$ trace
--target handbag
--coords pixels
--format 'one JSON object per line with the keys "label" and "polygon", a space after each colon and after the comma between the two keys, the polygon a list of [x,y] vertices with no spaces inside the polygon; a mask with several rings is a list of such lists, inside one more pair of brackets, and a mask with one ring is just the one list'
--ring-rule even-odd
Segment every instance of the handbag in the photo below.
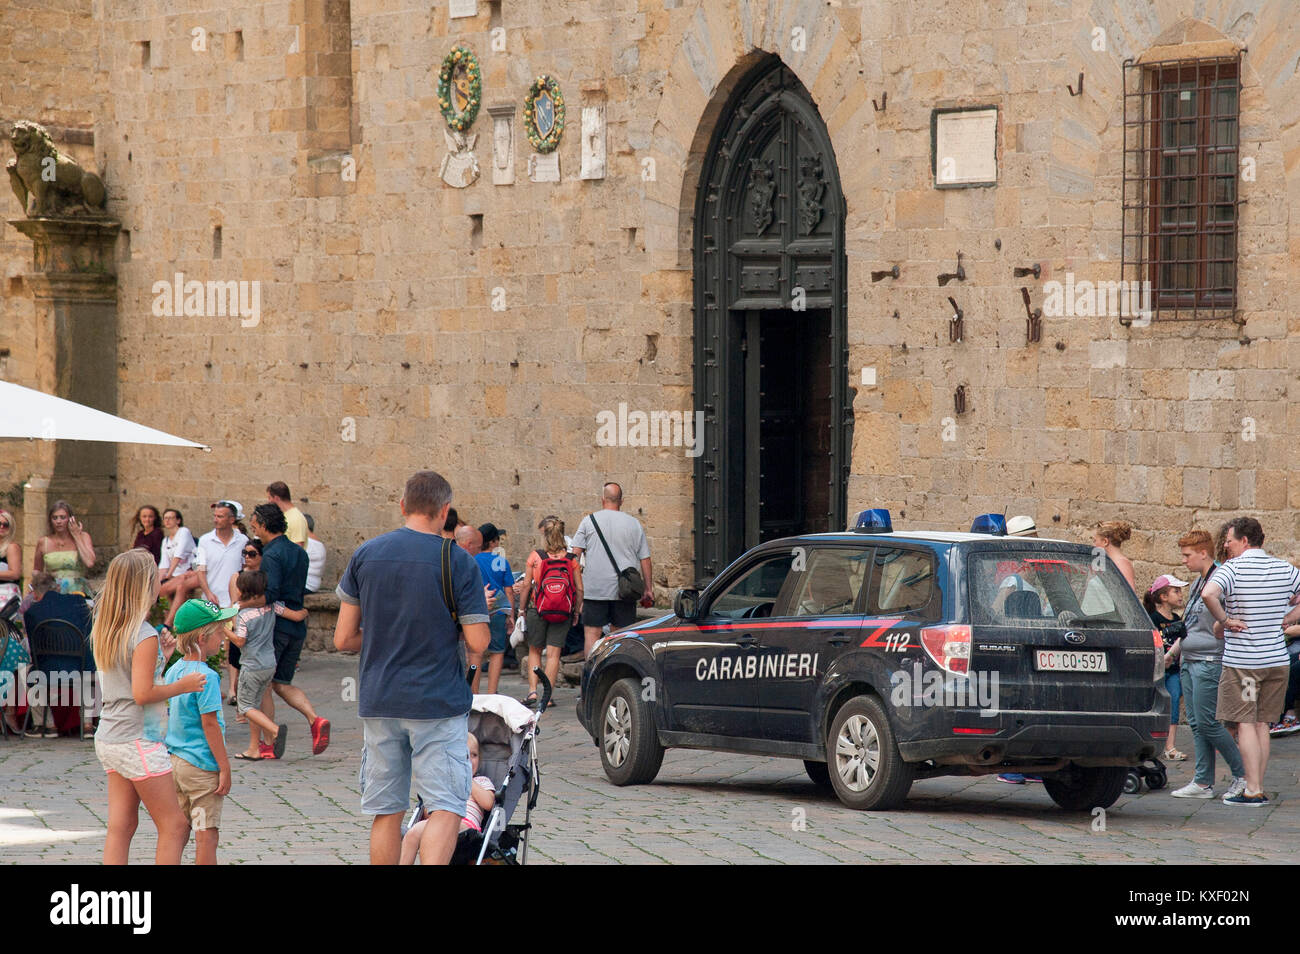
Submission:
{"label": "handbag", "polygon": [[644,596],[646,587],[644,578],[639,568],[634,566],[623,569],[619,569],[618,565],[606,540],[592,513],[589,518],[603,546],[611,564],[617,573],[618,593],[618,600],[625,602],[635,602]]}

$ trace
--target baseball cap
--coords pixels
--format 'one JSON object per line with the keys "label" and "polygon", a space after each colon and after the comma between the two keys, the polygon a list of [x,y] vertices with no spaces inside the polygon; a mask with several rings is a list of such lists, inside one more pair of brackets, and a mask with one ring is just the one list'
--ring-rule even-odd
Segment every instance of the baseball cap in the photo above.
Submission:
{"label": "baseball cap", "polygon": [[1006,534],[1009,536],[1023,536],[1036,532],[1037,528],[1034,519],[1026,515],[1018,515],[1008,519],[1006,527]]}
{"label": "baseball cap", "polygon": [[1180,587],[1184,587],[1189,584],[1171,575],[1161,575],[1154,580],[1148,592],[1153,593],[1160,589],[1169,586]]}
{"label": "baseball cap", "polygon": [[173,631],[178,634],[189,632],[215,622],[232,618],[239,612],[239,606],[234,606],[224,609],[205,599],[189,599],[181,606],[176,615],[173,624]]}
{"label": "baseball cap", "polygon": [[211,504],[210,509],[214,509],[219,506],[227,507],[233,510],[236,520],[243,520],[245,517],[241,504],[236,501],[230,500],[220,500]]}

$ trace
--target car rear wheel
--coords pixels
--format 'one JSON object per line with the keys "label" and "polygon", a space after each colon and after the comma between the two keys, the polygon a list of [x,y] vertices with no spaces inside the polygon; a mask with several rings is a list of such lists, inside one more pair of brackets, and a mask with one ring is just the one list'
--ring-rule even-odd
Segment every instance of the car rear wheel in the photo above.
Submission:
{"label": "car rear wheel", "polygon": [[1129,769],[1122,767],[1103,767],[1087,768],[1071,766],[1060,772],[1044,776],[1044,787],[1051,798],[1062,808],[1069,811],[1086,811],[1096,808],[1110,808],[1124,791]]}
{"label": "car rear wheel", "polygon": [[833,789],[830,777],[830,772],[827,762],[804,760],[803,764],[809,778],[817,787],[828,791]]}
{"label": "car rear wheel", "polygon": [[830,783],[840,801],[848,807],[858,810],[885,810],[899,807],[906,798],[914,778],[915,768],[902,760],[882,704],[874,696],[859,696],[846,702],[833,717],[827,736],[827,767]]}
{"label": "car rear wheel", "polygon": [[652,708],[641,696],[641,685],[636,679],[629,677],[616,681],[606,693],[600,711],[600,748],[602,765],[609,780],[618,786],[649,783],[655,778],[662,764],[664,749],[658,742]]}

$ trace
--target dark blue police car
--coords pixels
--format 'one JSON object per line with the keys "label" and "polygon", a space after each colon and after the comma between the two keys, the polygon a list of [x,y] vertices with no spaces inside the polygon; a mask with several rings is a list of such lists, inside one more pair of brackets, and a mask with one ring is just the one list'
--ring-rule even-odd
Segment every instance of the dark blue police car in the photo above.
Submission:
{"label": "dark blue police car", "polygon": [[887,511],[864,511],[854,532],[817,534],[770,541],[745,553],[702,590],[680,590],[672,614],[606,637],[595,646],[584,668],[577,716],[599,747],[605,773],[617,785],[652,782],[668,747],[686,747],[802,759],[811,779],[854,809],[889,809],[903,803],[914,780],[937,776],[1023,772],[1042,776],[1049,795],[1066,810],[1108,807],[1121,795],[1128,768],[1156,755],[1168,734],[1169,698],[1163,686],[1162,644],[1134,592],[1102,551],[1066,541],[1008,536],[996,516],[986,521],[990,532],[893,532]]}

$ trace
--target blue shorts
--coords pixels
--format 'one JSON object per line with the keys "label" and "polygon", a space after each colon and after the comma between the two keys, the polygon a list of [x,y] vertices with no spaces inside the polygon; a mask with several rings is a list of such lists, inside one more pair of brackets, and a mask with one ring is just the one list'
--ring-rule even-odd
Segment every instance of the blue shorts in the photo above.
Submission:
{"label": "blue shorts", "polygon": [[359,779],[363,814],[384,815],[403,813],[410,807],[410,795],[413,784],[427,811],[448,811],[464,816],[471,789],[471,767],[467,748],[468,714],[439,720],[416,720],[381,718],[362,718],[364,740]]}
{"label": "blue shorts", "polygon": [[510,633],[509,618],[507,614],[493,614],[489,620],[490,641],[487,653],[492,654],[504,654],[508,646],[508,642]]}

